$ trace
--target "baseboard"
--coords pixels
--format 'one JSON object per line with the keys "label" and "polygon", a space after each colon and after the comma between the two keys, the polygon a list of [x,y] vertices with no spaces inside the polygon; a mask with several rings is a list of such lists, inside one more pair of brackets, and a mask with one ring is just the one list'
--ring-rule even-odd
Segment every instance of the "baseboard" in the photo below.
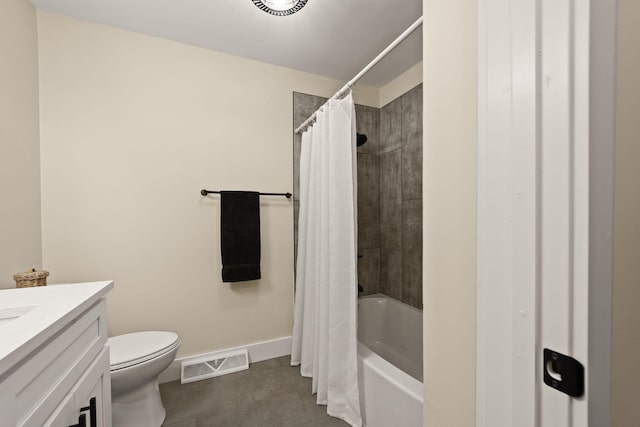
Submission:
{"label": "baseboard", "polygon": [[182,357],[175,360],[159,377],[159,383],[163,383],[180,380],[181,368],[182,362],[193,359],[197,359],[213,355],[217,353],[246,348],[249,354],[249,362],[253,363],[284,356],[291,354],[291,336],[270,340],[231,348],[223,349],[212,352]]}

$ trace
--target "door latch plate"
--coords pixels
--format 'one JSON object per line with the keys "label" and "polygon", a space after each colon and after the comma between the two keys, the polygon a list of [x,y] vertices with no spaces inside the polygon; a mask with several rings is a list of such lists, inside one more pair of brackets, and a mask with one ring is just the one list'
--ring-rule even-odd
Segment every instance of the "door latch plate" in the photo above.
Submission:
{"label": "door latch plate", "polygon": [[584,393],[584,367],[579,361],[569,356],[545,348],[543,356],[544,362],[543,369],[544,383],[551,387],[572,397],[581,397]]}

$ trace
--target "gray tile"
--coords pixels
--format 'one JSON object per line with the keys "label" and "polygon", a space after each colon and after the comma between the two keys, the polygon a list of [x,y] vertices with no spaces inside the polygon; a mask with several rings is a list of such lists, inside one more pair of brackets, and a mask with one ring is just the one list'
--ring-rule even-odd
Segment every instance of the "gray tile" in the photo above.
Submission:
{"label": "gray tile", "polygon": [[326,413],[327,405],[317,405],[317,394],[313,394],[310,390],[306,392],[298,392],[298,395],[309,418],[313,421],[321,419],[326,419]]}
{"label": "gray tile", "polygon": [[342,427],[349,426],[349,424],[337,418],[331,417],[327,418],[329,419],[321,420],[315,420],[306,426],[304,427]]}
{"label": "gray tile", "polygon": [[380,165],[381,181],[380,187],[381,189],[380,197],[381,205],[381,247],[384,249],[401,249],[401,229],[402,207],[401,174],[401,150],[396,150],[381,155]]}
{"label": "gray tile", "polygon": [[383,250],[381,256],[381,291],[386,295],[399,300],[402,300],[402,282],[403,278],[402,269],[401,250]]}
{"label": "gray tile", "polygon": [[249,417],[249,412],[252,408],[252,405],[247,405],[242,411],[232,417],[225,414],[216,413],[212,411],[203,413],[195,418],[196,427],[229,427],[250,426],[251,419]]}
{"label": "gray tile", "polygon": [[295,391],[291,391],[286,394],[270,398],[257,403],[255,409],[255,415],[252,422],[246,426],[259,426],[263,427],[278,426],[289,426],[294,427],[303,425],[311,420],[304,407],[298,395]]}
{"label": "gray tile", "polygon": [[162,425],[162,427],[197,427],[196,419],[194,416],[193,418],[183,419],[178,421],[172,422],[167,422],[165,421]]}
{"label": "gray tile", "polygon": [[403,200],[408,200],[422,198],[422,163],[423,159],[422,154],[422,132],[419,131],[408,134],[403,137],[402,154],[402,196]]}
{"label": "gray tile", "polygon": [[402,95],[402,136],[406,135],[410,133],[422,131],[422,123],[423,119],[422,114],[423,109],[422,84],[421,84]]}
{"label": "gray tile", "polygon": [[311,417],[307,413],[299,396],[294,390],[282,396],[266,400],[259,403],[260,417],[257,421],[260,421],[264,427],[275,426],[289,426],[294,427],[302,425],[311,421]]}
{"label": "gray tile", "polygon": [[180,393],[182,390],[182,386],[179,381],[172,381],[170,382],[164,383],[159,386],[162,397],[169,396],[175,393]]}
{"label": "gray tile", "polygon": [[395,150],[401,146],[402,105],[401,97],[397,99],[388,104],[381,109],[380,116],[380,152],[384,153]]}
{"label": "gray tile", "polygon": [[364,153],[379,154],[380,148],[379,136],[380,120],[380,111],[378,108],[356,105],[356,124],[357,132],[367,136],[367,142],[363,145],[357,148],[358,153]]}
{"label": "gray tile", "polygon": [[290,364],[291,359],[289,355],[280,357],[266,360],[258,362],[254,362],[250,363],[249,376],[253,372],[269,370],[283,367],[292,368]]}
{"label": "gray tile", "polygon": [[358,281],[363,286],[364,292],[360,295],[369,295],[381,292],[380,291],[380,248],[374,249],[359,249],[359,253],[363,256],[358,261]]}
{"label": "gray tile", "polygon": [[293,427],[307,424],[310,420],[297,393],[290,391],[290,392],[251,403],[245,406],[242,411],[237,413],[232,417],[212,411],[209,413],[204,413],[197,417],[197,427],[217,427],[221,426],[236,427],[257,427],[288,426]]}
{"label": "gray tile", "polygon": [[164,384],[160,387],[162,398],[167,414],[165,422],[169,424],[181,422],[186,422],[204,411],[215,411],[221,414],[228,414],[239,411],[249,402],[249,396],[247,392],[246,371],[182,385],[172,388]]}
{"label": "gray tile", "polygon": [[[410,305],[420,310],[423,310],[423,303],[421,295],[417,297],[405,298],[403,298],[403,303]],[[415,376],[414,377],[419,380],[422,380],[422,378],[418,376],[414,375],[411,376]]]}
{"label": "gray tile", "polygon": [[415,307],[422,309],[422,223],[422,199],[404,201],[403,206],[402,273],[402,301]]}
{"label": "gray tile", "polygon": [[312,378],[302,377],[300,374],[300,366],[295,367],[297,375],[297,379],[291,390],[298,392],[297,393],[301,396],[306,396],[312,394]]}
{"label": "gray tile", "polygon": [[374,154],[362,153],[358,153],[357,167],[358,189],[358,245],[360,249],[380,248],[380,169],[379,156]]}
{"label": "gray tile", "polygon": [[250,369],[249,372],[250,373],[247,390],[250,401],[257,401],[289,392],[293,385],[299,374],[295,367],[289,367],[281,366],[273,369]]}
{"label": "gray tile", "polygon": [[380,140],[379,143],[380,149],[380,153],[383,153],[383,148],[389,140],[391,132],[391,119],[390,121],[391,111],[388,105],[380,108],[379,131],[379,136]]}
{"label": "gray tile", "polygon": [[235,427],[310,426],[338,426],[347,424],[326,415],[326,407],[313,408],[308,402],[314,398],[311,394],[311,380],[300,376],[298,367],[290,367],[290,356],[250,364],[249,370],[184,385],[175,382],[159,385],[167,413],[164,427],[224,426]]}
{"label": "gray tile", "polygon": [[293,92],[294,118],[294,125],[293,129],[296,129],[300,125],[327,101],[327,98],[326,98],[297,92]]}
{"label": "gray tile", "polygon": [[327,407],[326,405],[317,405],[317,397],[315,394],[298,392],[298,395],[302,403],[309,420],[308,426],[348,426],[347,423],[337,418],[331,417],[326,413]]}

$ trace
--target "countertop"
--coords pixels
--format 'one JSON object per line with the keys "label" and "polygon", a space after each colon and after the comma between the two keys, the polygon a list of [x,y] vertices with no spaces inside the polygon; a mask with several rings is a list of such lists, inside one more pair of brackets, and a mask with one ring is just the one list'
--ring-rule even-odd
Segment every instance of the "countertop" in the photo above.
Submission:
{"label": "countertop", "polygon": [[[67,324],[78,316],[104,296],[113,288],[113,281],[96,282],[60,285],[51,285],[39,287],[0,290],[0,379],[6,371],[54,335]],[[21,313],[25,313],[15,318],[10,317]]]}

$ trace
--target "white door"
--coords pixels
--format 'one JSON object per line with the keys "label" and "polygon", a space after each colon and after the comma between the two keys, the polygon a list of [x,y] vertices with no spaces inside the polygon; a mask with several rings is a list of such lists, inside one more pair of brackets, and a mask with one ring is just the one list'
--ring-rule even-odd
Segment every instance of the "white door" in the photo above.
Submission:
{"label": "white door", "polygon": [[[615,59],[615,1],[563,0],[481,0],[479,11],[479,137],[478,180],[477,425],[491,427],[551,427],[606,426],[609,422],[608,394],[610,337],[607,326],[610,322],[612,191],[613,104]],[[580,390],[580,381],[579,364],[584,368],[584,388]],[[545,364],[545,353],[552,360]]]}

